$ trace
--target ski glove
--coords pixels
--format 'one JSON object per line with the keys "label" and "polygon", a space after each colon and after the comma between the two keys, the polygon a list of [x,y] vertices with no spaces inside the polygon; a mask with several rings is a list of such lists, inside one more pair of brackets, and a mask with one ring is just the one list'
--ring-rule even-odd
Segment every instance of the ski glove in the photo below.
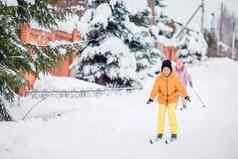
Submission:
{"label": "ski glove", "polygon": [[189,96],[186,96],[184,99],[189,102],[191,102],[191,100]]}
{"label": "ski glove", "polygon": [[153,101],[151,98],[145,103],[147,104],[151,104]]}
{"label": "ski glove", "polygon": [[193,88],[193,84],[191,80],[189,83],[189,84],[191,88]]}

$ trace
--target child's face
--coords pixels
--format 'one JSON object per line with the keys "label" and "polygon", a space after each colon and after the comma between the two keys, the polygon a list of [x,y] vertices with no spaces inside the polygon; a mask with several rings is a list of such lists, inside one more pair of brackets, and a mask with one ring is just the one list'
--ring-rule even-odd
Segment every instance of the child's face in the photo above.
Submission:
{"label": "child's face", "polygon": [[179,70],[180,69],[183,67],[183,63],[181,61],[177,61],[179,62],[176,62],[176,66]]}
{"label": "child's face", "polygon": [[162,71],[165,76],[168,77],[169,76],[171,72],[170,68],[166,67],[164,67]]}
{"label": "child's face", "polygon": [[177,65],[176,63],[176,67],[180,69],[184,66],[183,65],[182,63],[178,63]]}

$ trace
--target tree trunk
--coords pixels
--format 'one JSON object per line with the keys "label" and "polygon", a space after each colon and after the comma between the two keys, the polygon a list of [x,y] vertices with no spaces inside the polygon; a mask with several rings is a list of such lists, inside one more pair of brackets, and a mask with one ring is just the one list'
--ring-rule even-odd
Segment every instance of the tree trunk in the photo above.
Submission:
{"label": "tree trunk", "polygon": [[12,121],[12,118],[7,111],[4,104],[2,100],[0,98],[0,121]]}

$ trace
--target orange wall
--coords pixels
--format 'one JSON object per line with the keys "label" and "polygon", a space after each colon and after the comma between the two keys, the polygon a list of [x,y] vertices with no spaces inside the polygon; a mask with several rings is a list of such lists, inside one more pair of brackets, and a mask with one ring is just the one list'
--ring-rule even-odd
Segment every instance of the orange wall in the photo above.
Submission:
{"label": "orange wall", "polygon": [[163,46],[163,51],[165,55],[166,58],[172,61],[176,61],[176,57],[177,59],[176,54],[178,49],[175,47],[165,46],[164,48]]}
{"label": "orange wall", "polygon": [[68,33],[63,31],[59,31],[59,30],[48,32],[40,30],[35,28],[31,28],[29,24],[25,23],[20,25],[20,37],[21,41],[25,43],[29,43],[34,44],[40,46],[44,46],[48,45],[49,42],[59,40],[70,41],[72,42],[81,40],[80,39],[80,32],[76,29],[73,30],[72,33]]}
{"label": "orange wall", "polygon": [[172,46],[165,46],[164,44],[157,42],[156,45],[156,47],[160,49],[164,54],[166,59],[168,59],[172,61],[176,61],[177,57],[177,53],[178,49],[176,47]]}
{"label": "orange wall", "polygon": [[[74,29],[72,33],[68,33],[61,31],[57,31],[47,32],[37,29],[31,28],[29,24],[23,23],[20,27],[20,38],[23,43],[29,43],[34,44],[40,46],[47,46],[50,41],[62,40],[67,41],[71,41],[71,42],[80,40],[80,34],[78,30]],[[56,76],[63,76],[67,77],[70,76],[70,69],[69,67],[77,57],[76,55],[72,55],[65,58],[61,61],[53,68],[49,70],[49,74]],[[19,91],[19,95],[24,96],[26,96],[28,91],[32,89],[34,84],[36,80],[36,76],[32,73],[25,73],[24,78],[26,79],[27,83],[22,87],[21,87]],[[31,53],[31,50],[29,50],[29,53]]]}

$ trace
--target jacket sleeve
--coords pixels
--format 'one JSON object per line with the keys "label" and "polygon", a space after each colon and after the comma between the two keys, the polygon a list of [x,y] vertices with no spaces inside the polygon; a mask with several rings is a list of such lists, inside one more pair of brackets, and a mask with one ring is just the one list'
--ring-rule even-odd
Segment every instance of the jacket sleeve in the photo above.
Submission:
{"label": "jacket sleeve", "polygon": [[155,100],[156,100],[156,99],[158,95],[159,87],[159,83],[158,76],[157,76],[154,82],[152,90],[150,95],[150,99]]}
{"label": "jacket sleeve", "polygon": [[186,89],[182,84],[178,78],[176,77],[175,81],[175,85],[179,95],[184,97],[187,96],[188,96]]}

